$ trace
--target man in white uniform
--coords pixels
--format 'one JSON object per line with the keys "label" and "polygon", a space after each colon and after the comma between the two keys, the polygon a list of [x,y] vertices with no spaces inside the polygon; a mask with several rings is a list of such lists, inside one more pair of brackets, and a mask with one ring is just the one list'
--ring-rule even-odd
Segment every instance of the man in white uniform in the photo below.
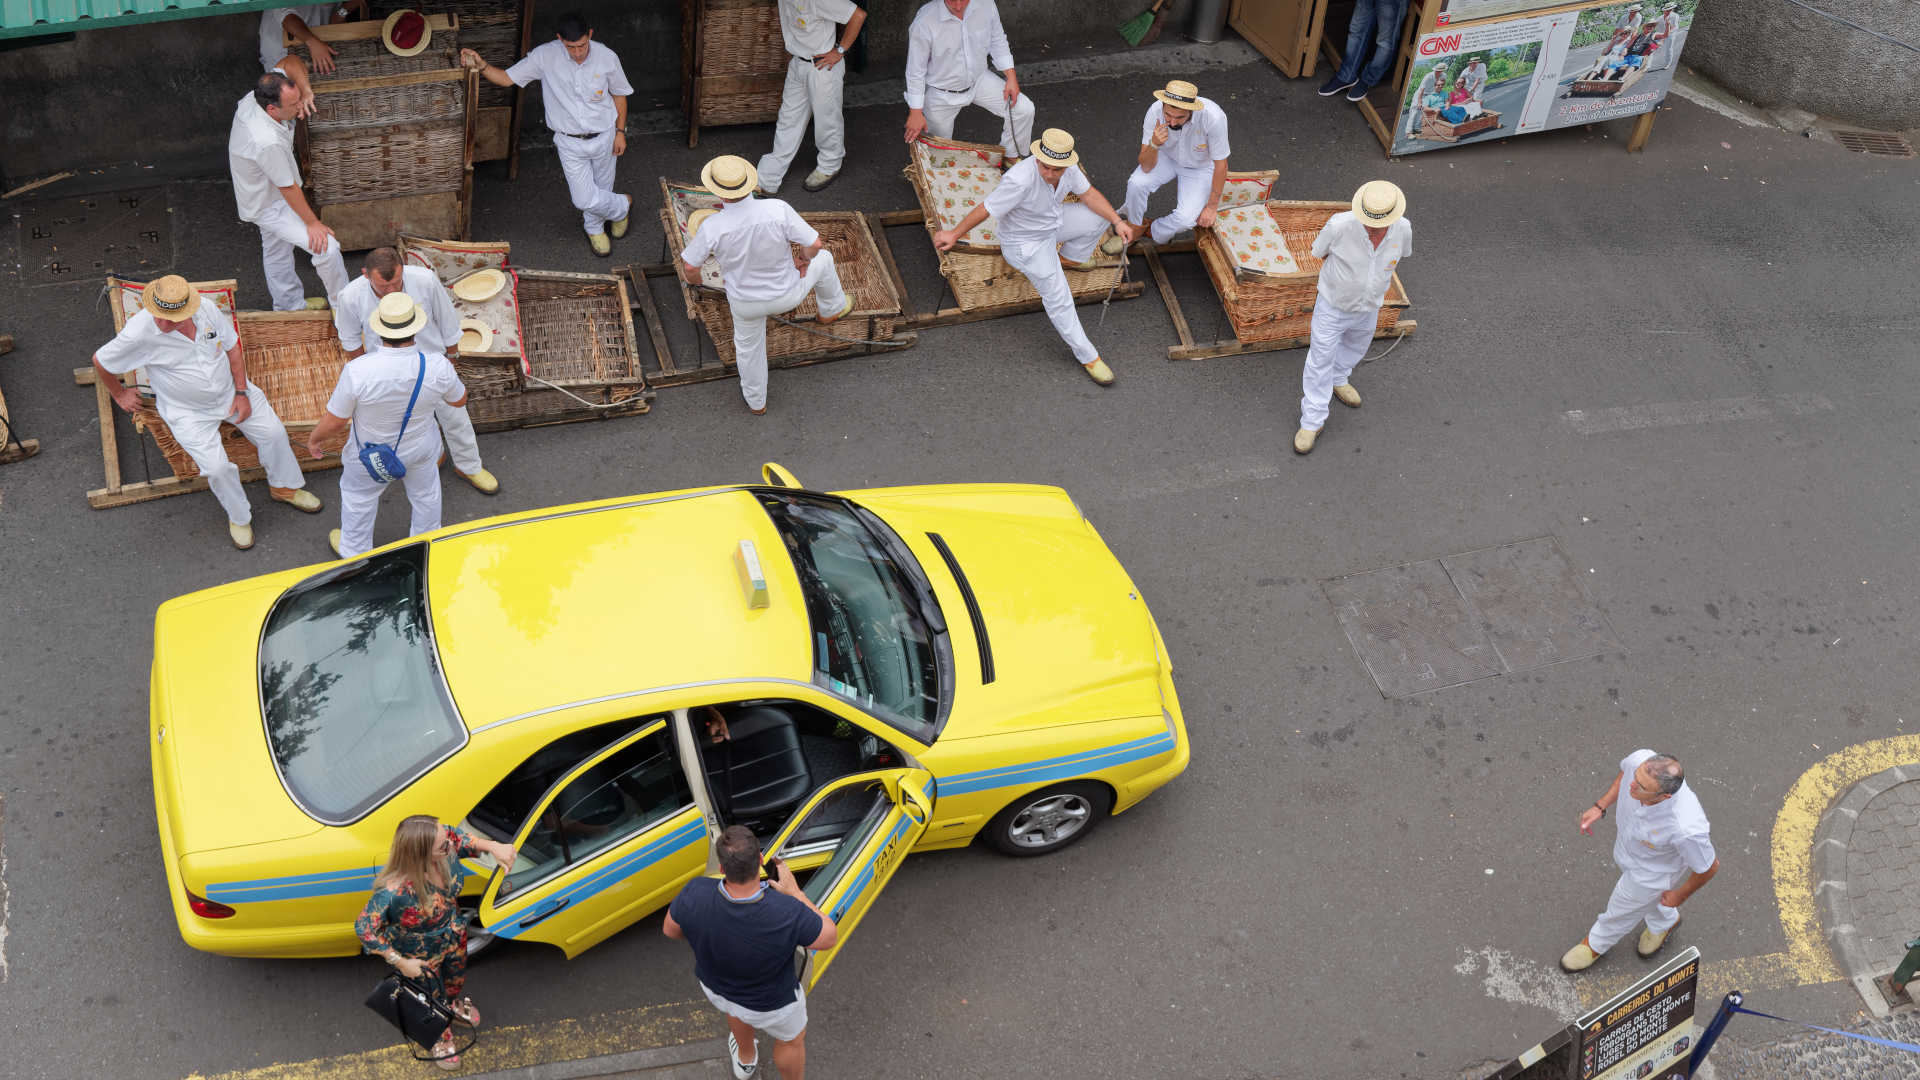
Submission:
{"label": "man in white uniform", "polygon": [[1349,376],[1373,340],[1379,314],[1398,262],[1411,253],[1411,224],[1404,218],[1405,200],[1402,191],[1389,181],[1378,180],[1365,183],[1353,197],[1352,210],[1333,215],[1312,242],[1312,255],[1322,260],[1311,322],[1309,352],[1303,368],[1300,427],[1292,443],[1297,454],[1309,454],[1327,418],[1330,399],[1336,397],[1347,407],[1360,408],[1362,396],[1350,385]]}
{"label": "man in white uniform", "polygon": [[411,506],[409,536],[437,530],[441,524],[441,491],[437,463],[442,447],[439,428],[432,420],[435,402],[464,411],[467,392],[445,354],[427,352],[414,338],[428,323],[428,315],[403,291],[383,297],[369,321],[369,331],[381,340],[381,347],[353,360],[344,367],[323,416],[308,441],[308,452],[318,459],[322,445],[345,431],[349,434],[341,455],[340,491],[342,526],[329,534],[329,544],[340,558],[354,558],[370,550],[378,502],[388,482],[375,478],[359,457],[363,444],[376,443],[393,447],[405,469],[402,481]]}
{"label": "man in white uniform", "polygon": [[1642,15],[1642,4],[1635,3],[1630,5],[1626,11],[1620,16],[1615,25],[1615,30],[1625,29],[1636,34],[1643,22]]}
{"label": "man in white uniform", "polygon": [[1481,101],[1488,78],[1487,68],[1481,56],[1475,54],[1469,61],[1461,76],[1465,81],[1465,88],[1476,103]]}
{"label": "man in white uniform", "polygon": [[[1560,966],[1569,971],[1585,970],[1640,922],[1646,923],[1635,948],[1642,958],[1659,952],[1680,920],[1679,906],[1718,872],[1718,860],[1711,843],[1709,821],[1693,791],[1685,784],[1683,770],[1677,759],[1642,748],[1625,757],[1607,792],[1578,818],[1579,829],[1586,835],[1610,807],[1618,807],[1613,858],[1621,873],[1606,908],[1583,939],[1562,957]],[[1621,798],[1623,785],[1630,798]]]}
{"label": "man in white uniform", "polygon": [[[1129,176],[1123,217],[1148,229],[1154,242],[1163,245],[1185,229],[1213,226],[1229,168],[1228,121],[1216,103],[1199,95],[1193,83],[1175,79],[1153,94],[1157,101],[1145,114],[1136,170]],[[1178,183],[1175,211],[1150,221],[1145,216],[1151,194],[1171,181]],[[1115,247],[1107,253],[1118,254],[1120,249]]]}
{"label": "man in white uniform", "polygon": [[[816,322],[829,325],[853,310],[854,300],[843,288],[832,257],[819,234],[782,200],[750,197],[759,183],[753,164],[729,154],[710,161],[702,170],[702,185],[722,200],[722,207],[699,225],[682,253],[681,274],[688,281],[698,285],[700,268],[711,254],[719,259],[733,326],[735,361],[745,403],[756,416],[766,412],[767,376],[766,317],[794,310],[811,292],[817,308]],[[790,244],[803,246],[799,256],[792,255]]]}
{"label": "man in white uniform", "polygon": [[1677,13],[1677,4],[1670,1],[1663,6],[1661,14],[1654,20],[1658,28],[1657,42],[1659,46],[1657,50],[1660,60],[1659,66],[1649,70],[1664,70],[1671,66],[1675,46],[1672,39],[1680,30],[1680,18]]}
{"label": "man in white uniform", "polygon": [[778,0],[778,13],[784,46],[789,56],[773,147],[756,165],[764,193],[777,194],[811,118],[817,152],[817,165],[802,182],[806,191],[819,191],[833,180],[843,163],[845,147],[842,101],[845,74],[844,53],[851,48],[866,18],[866,11],[849,0]]}
{"label": "man in white uniform", "polygon": [[329,74],[335,70],[335,50],[313,34],[310,28],[331,23],[336,13],[352,13],[360,19],[367,16],[367,0],[345,0],[345,3],[326,3],[274,8],[261,13],[259,29],[260,57],[263,71],[275,70],[289,54],[285,41],[288,34],[307,45],[314,72]]}
{"label": "man in white uniform", "polygon": [[264,393],[247,379],[241,343],[230,319],[213,304],[205,302],[181,275],[167,275],[147,285],[141,292],[142,309],[129,318],[120,332],[93,355],[95,375],[120,407],[131,415],[140,404],[140,393],[115,377],[140,368],[155,397],[155,407],[178,443],[193,460],[229,519],[230,539],[242,551],[253,546],[250,506],[236,467],[224,452],[219,431],[222,421],[232,421],[257,450],[268,477],[272,498],[312,514],[322,509],[320,499],[304,489],[304,478],[284,427]]}
{"label": "man in white uniform", "polygon": [[603,257],[610,255],[609,222],[613,239],[625,237],[629,226],[631,197],[614,192],[617,158],[626,152],[627,98],[633,92],[616,53],[591,39],[593,32],[578,14],[562,15],[557,25],[557,40],[539,45],[505,71],[489,64],[471,49],[461,49],[461,61],[497,87],[524,86],[538,79],[542,83],[546,125],[551,129],[573,204],[580,212],[592,252]]}
{"label": "man in white uniform", "polygon": [[[229,163],[238,216],[260,228],[263,266],[275,310],[324,309],[348,282],[338,241],[307,202],[293,151],[294,120],[300,108],[301,92],[283,72],[268,72],[259,77],[254,90],[239,100],[230,130]],[[305,297],[292,257],[295,246],[308,252],[328,298]]]}
{"label": "man in white uniform", "polygon": [[[994,0],[931,0],[919,10],[909,28],[905,99],[909,107],[904,140],[911,143],[925,131],[940,139],[951,139],[957,114],[969,104],[981,107],[1003,119],[1001,142],[1010,161],[1020,156],[1031,140],[1035,106],[1021,91],[1008,43]],[[988,69],[987,59],[1003,74],[997,75]]]}
{"label": "man in white uniform", "polygon": [[[954,229],[936,232],[933,245],[946,252],[990,215],[998,221],[1002,257],[1025,276],[1039,294],[1051,323],[1088,375],[1101,386],[1112,386],[1115,376],[1085,334],[1063,269],[1092,269],[1091,259],[1109,222],[1123,246],[1140,233],[1120,216],[1079,168],[1073,136],[1061,129],[1048,129],[1031,146],[1031,156],[1009,169],[986,199],[974,206]],[[1066,204],[1071,195],[1079,195],[1080,202]]]}
{"label": "man in white uniform", "polygon": [[[403,266],[398,252],[389,246],[371,250],[362,262],[361,276],[343,290],[333,316],[340,343],[349,360],[364,354],[368,320],[373,316],[381,298],[402,291],[417,302],[428,316],[428,323],[416,334],[416,343],[427,352],[450,356],[457,348],[460,340],[460,319],[449,292],[432,270],[423,266]],[[467,411],[435,401],[434,411],[456,471],[483,494],[494,495],[500,490],[497,478],[482,466],[476,434]]]}

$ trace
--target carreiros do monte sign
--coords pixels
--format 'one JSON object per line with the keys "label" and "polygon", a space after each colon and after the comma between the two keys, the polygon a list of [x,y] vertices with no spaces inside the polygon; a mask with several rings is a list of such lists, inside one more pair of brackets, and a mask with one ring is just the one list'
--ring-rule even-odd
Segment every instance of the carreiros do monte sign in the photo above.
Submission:
{"label": "carreiros do monte sign", "polygon": [[1421,36],[1393,130],[1392,154],[1398,155],[1642,114],[1656,108],[1667,94],[1698,0],[1655,0],[1651,3],[1620,3],[1568,8],[1494,21],[1445,27]]}
{"label": "carreiros do monte sign", "polygon": [[1699,964],[1698,949],[1691,947],[1650,975],[1576,1021],[1575,1069],[1572,1075],[1580,1080],[1685,1080],[1689,1077]]}

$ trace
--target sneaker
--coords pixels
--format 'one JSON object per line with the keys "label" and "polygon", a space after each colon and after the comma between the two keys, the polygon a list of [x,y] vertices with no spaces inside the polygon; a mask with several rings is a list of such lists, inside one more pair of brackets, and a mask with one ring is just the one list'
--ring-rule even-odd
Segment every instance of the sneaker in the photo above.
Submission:
{"label": "sneaker", "polygon": [[1330,97],[1347,90],[1358,84],[1358,78],[1343,81],[1337,72],[1318,91],[1319,96]]}
{"label": "sneaker", "polygon": [[230,538],[236,549],[243,550],[250,549],[254,544],[254,537],[250,524],[240,524],[229,522],[229,528]]}
{"label": "sneaker", "polygon": [[483,494],[490,495],[497,494],[500,487],[498,480],[489,470],[482,468],[471,474],[458,473],[476,489]]}
{"label": "sneaker", "polygon": [[304,305],[307,310],[329,310],[329,301],[327,297],[321,296],[307,297],[304,300]]}
{"label": "sneaker", "polygon": [[1332,388],[1333,396],[1344,405],[1353,408],[1359,408],[1362,404],[1361,396],[1355,388],[1348,384],[1339,384]]}
{"label": "sneaker", "polygon": [[838,174],[827,174],[815,168],[804,180],[803,185],[804,189],[810,192],[816,192],[828,186]]}
{"label": "sneaker", "polygon": [[740,1060],[738,1043],[734,1035],[729,1032],[728,1041],[729,1057],[733,1076],[738,1080],[749,1080],[756,1075],[758,1065],[757,1050],[757,1039],[755,1044],[756,1056],[754,1061],[745,1063]]}
{"label": "sneaker", "polygon": [[1569,949],[1560,960],[1560,967],[1569,972],[1577,972],[1589,968],[1600,958],[1600,954],[1591,949],[1584,938],[1581,942]]}
{"label": "sneaker", "polygon": [[1369,84],[1355,83],[1347,92],[1345,96],[1349,102],[1359,102],[1365,100],[1369,91],[1373,88]]}
{"label": "sneaker", "polygon": [[612,238],[617,239],[624,238],[627,234],[629,226],[631,211],[631,196],[627,197],[628,213],[622,217],[610,223],[610,231]]}
{"label": "sneaker", "polygon": [[1297,455],[1305,455],[1311,452],[1317,439],[1318,430],[1301,428],[1296,433],[1293,440],[1293,448]]}
{"label": "sneaker", "polygon": [[1099,357],[1093,362],[1083,365],[1083,370],[1099,385],[1105,387],[1113,385],[1115,381],[1115,375],[1108,365]]}
{"label": "sneaker", "polygon": [[831,316],[822,313],[816,315],[816,320],[819,324],[826,325],[836,322],[850,313],[854,307],[854,300],[849,290],[845,296],[845,303],[839,311]]}
{"label": "sneaker", "polygon": [[591,249],[596,256],[605,257],[610,255],[611,243],[605,232],[590,234],[587,238]]}

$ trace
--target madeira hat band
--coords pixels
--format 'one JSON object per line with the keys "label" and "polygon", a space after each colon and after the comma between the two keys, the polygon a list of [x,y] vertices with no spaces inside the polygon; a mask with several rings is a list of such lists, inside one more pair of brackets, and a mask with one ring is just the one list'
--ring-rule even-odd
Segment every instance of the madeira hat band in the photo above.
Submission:
{"label": "madeira hat band", "polygon": [[758,185],[758,176],[755,167],[744,158],[733,155],[723,155],[712,160],[702,169],[701,184],[710,192],[724,199],[736,199],[752,193]]}
{"label": "madeira hat band", "polygon": [[1167,105],[1190,111],[1200,111],[1205,107],[1198,94],[1197,88],[1193,83],[1182,80],[1170,80],[1164,89],[1153,91],[1155,98]]}
{"label": "madeira hat band", "polygon": [[199,292],[191,287],[184,277],[177,275],[166,275],[144,286],[140,295],[140,302],[143,309],[156,318],[177,322],[192,318],[198,309],[201,299]]}
{"label": "madeira hat band", "polygon": [[368,321],[369,329],[378,337],[386,341],[401,340],[412,337],[428,323],[428,316],[406,292],[397,291],[384,296]]}
{"label": "madeira hat band", "polygon": [[1079,160],[1073,136],[1061,129],[1050,128],[1043,131],[1042,136],[1031,144],[1030,149],[1036,161],[1047,166],[1062,168],[1076,165]]}

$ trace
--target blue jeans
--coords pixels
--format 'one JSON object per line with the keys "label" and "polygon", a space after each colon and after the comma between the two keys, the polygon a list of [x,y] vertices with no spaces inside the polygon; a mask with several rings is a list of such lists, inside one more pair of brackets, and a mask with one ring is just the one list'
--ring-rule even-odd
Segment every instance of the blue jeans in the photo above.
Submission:
{"label": "blue jeans", "polygon": [[[1409,0],[1357,0],[1349,26],[1347,42],[1336,81],[1344,83],[1357,79],[1364,86],[1377,85],[1391,66],[1396,56],[1399,34]],[[1360,65],[1365,60],[1369,35],[1373,40],[1373,57],[1362,72]]]}

